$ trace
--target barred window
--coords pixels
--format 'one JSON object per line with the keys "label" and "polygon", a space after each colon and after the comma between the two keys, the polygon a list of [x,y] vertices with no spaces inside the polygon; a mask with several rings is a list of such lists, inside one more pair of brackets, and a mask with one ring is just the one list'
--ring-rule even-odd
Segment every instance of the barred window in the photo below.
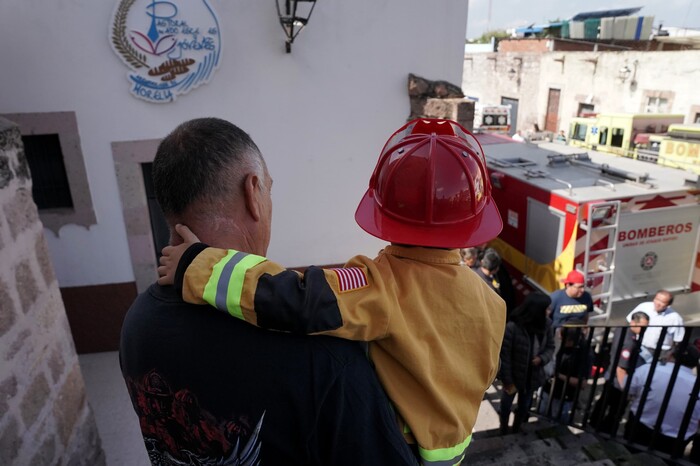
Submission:
{"label": "barred window", "polygon": [[21,132],[26,160],[31,170],[33,198],[38,208],[39,216],[45,228],[49,229],[57,235],[62,227],[69,224],[80,225],[88,228],[96,222],[79,133],[75,112],[44,112],[40,113],[17,113],[0,115],[18,126]]}
{"label": "barred window", "polygon": [[58,208],[73,208],[73,203],[58,134],[44,134],[42,135],[28,135],[22,136],[26,158],[30,168],[32,177],[32,192],[34,200],[39,210]]}

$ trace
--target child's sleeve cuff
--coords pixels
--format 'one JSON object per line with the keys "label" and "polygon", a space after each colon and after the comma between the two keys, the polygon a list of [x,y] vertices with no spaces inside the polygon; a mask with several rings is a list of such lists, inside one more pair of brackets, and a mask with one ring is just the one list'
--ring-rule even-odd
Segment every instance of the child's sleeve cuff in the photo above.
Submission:
{"label": "child's sleeve cuff", "polygon": [[174,284],[178,296],[182,297],[183,284],[185,273],[188,267],[196,257],[200,253],[209,246],[206,243],[193,243],[183,254],[178,263],[174,279]]}

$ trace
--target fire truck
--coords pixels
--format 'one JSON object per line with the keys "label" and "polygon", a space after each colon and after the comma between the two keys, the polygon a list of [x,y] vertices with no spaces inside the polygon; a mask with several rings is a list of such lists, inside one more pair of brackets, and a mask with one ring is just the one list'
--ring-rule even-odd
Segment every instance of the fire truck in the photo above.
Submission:
{"label": "fire truck", "polygon": [[700,181],[698,175],[632,159],[615,157],[594,151],[553,143],[530,144],[514,143],[505,136],[483,134],[476,136],[483,145],[492,184],[493,195],[504,221],[503,232],[490,245],[500,253],[510,272],[517,290],[524,294],[534,289],[549,293],[562,287],[561,281],[569,271],[576,269],[584,273],[601,318],[611,318],[614,305],[629,312],[633,303],[646,299],[660,289],[667,289],[675,294],[693,296],[688,299],[697,305],[700,300]]}

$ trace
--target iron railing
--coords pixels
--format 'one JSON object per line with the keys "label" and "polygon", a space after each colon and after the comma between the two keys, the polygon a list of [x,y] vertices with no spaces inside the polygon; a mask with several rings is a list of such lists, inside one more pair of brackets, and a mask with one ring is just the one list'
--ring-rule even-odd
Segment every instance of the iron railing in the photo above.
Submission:
{"label": "iron railing", "polygon": [[[555,357],[570,332],[581,333],[578,348],[588,356],[590,367],[580,368],[574,374],[570,370],[564,373],[555,367],[553,379],[559,378],[564,384],[549,383],[549,392],[540,389],[532,409],[539,414],[584,430],[592,431],[604,438],[614,439],[639,451],[647,451],[667,460],[682,460],[688,441],[684,440],[688,431],[696,432],[699,428],[690,424],[700,391],[700,377],[697,377],[698,363],[693,370],[696,377],[671,453],[658,451],[662,423],[666,414],[681,366],[679,361],[665,363],[662,345],[670,327],[662,327],[658,342],[650,356],[646,353],[649,365],[649,374],[641,391],[635,417],[630,410],[632,402],[629,397],[631,381],[640,353],[634,351],[629,357],[628,373],[623,386],[615,387],[615,376],[629,327],[605,326],[565,326],[557,331]],[[648,444],[642,445],[631,440],[639,427],[638,420],[645,411],[653,377],[659,366],[665,364],[674,364],[665,394],[657,415],[651,438]],[[685,327],[684,340],[676,344],[682,352],[700,336],[700,327]],[[700,433],[692,440],[699,444],[695,447],[700,452]],[[641,327],[640,342],[648,327]],[[569,389],[569,401],[565,402],[567,385]],[[582,381],[578,384],[570,383],[578,378]],[[575,391],[572,400],[571,391]]]}

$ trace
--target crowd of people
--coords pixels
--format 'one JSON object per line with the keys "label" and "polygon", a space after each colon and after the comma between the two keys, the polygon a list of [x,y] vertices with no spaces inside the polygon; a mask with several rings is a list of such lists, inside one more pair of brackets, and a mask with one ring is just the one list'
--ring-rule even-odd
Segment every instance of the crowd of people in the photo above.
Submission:
{"label": "crowd of people", "polygon": [[[572,423],[574,412],[585,412],[584,392],[586,401],[593,395],[590,390],[593,380],[603,374],[602,390],[595,400],[589,419],[589,425],[598,431],[610,435],[616,435],[621,425],[625,426],[621,434],[628,440],[647,447],[653,440],[653,449],[678,456],[697,434],[700,421],[700,404],[695,386],[700,355],[700,338],[692,342],[686,337],[683,317],[671,307],[674,296],[666,290],[659,290],[651,301],[640,303],[626,317],[629,326],[615,328],[610,346],[605,344],[606,336],[594,353],[595,342],[589,337],[592,330],[587,324],[594,307],[582,273],[574,269],[563,280],[564,287],[548,296],[537,292],[528,294],[509,316],[501,352],[500,380],[502,384],[500,403],[500,429],[502,433],[517,432],[531,410],[533,399],[537,400],[537,412],[564,423]],[[700,439],[694,443],[690,459],[700,465]],[[486,272],[477,260],[471,265],[484,280],[490,280]],[[487,249],[479,258],[492,254],[487,263],[500,263],[497,253]],[[474,252],[463,253],[465,266]],[[517,407],[512,409],[515,394],[519,397]],[[676,442],[683,428],[685,437]],[[689,406],[689,417],[684,422],[684,416]],[[508,427],[514,410],[512,429]]]}

